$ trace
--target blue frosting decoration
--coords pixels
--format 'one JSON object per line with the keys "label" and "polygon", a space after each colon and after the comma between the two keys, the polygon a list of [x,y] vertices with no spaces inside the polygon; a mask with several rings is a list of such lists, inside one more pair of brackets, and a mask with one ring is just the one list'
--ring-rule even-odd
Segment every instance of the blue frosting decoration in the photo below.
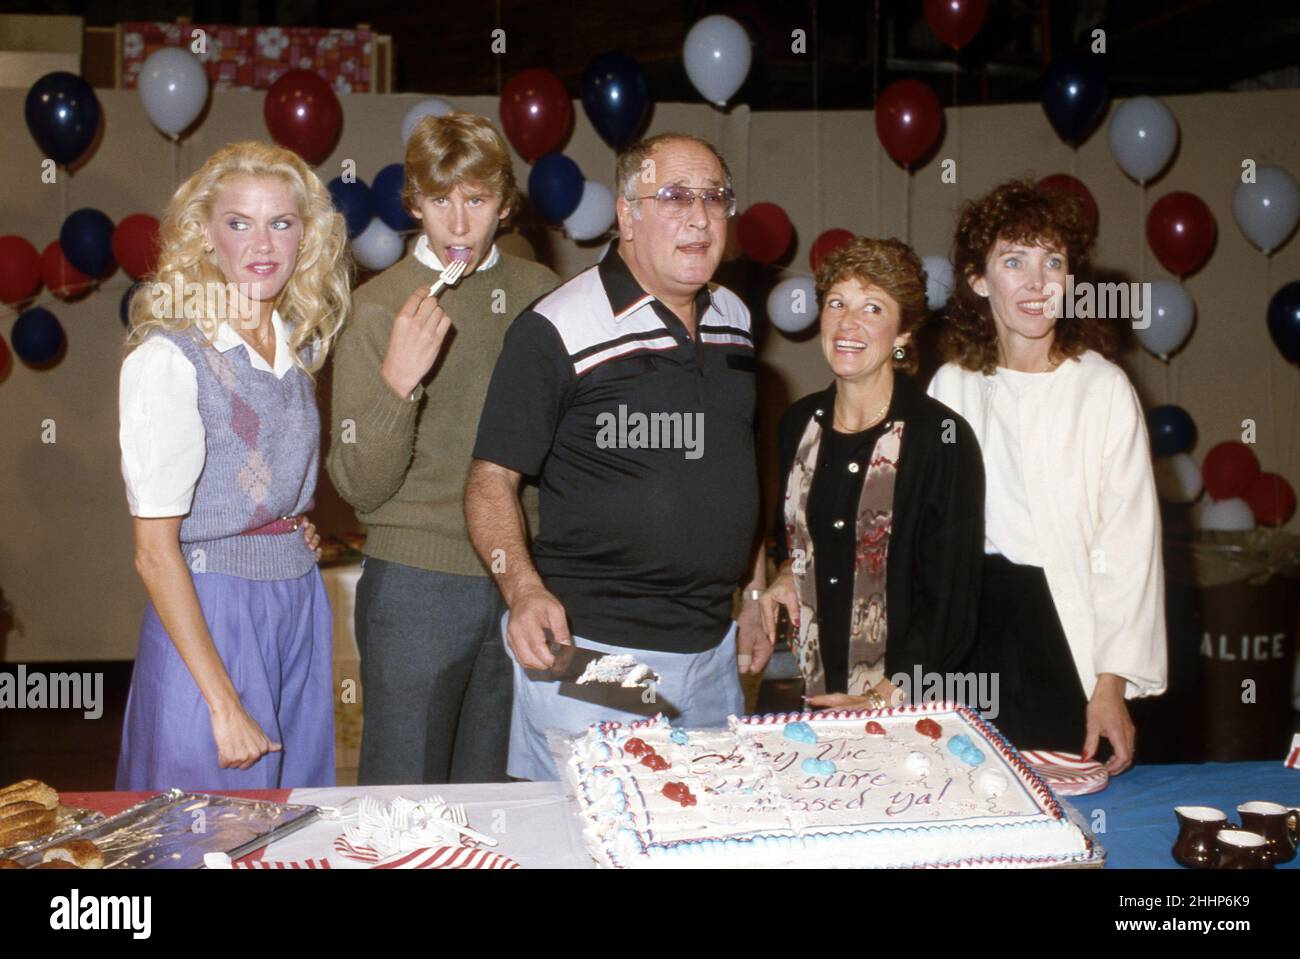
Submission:
{"label": "blue frosting decoration", "polygon": [[966,764],[972,766],[979,766],[984,760],[984,755],[966,735],[955,735],[948,742],[948,750]]}
{"label": "blue frosting decoration", "polygon": [[678,729],[674,729],[669,735],[669,739],[674,743],[680,745],[686,745],[690,739],[684,730]]}
{"label": "blue frosting decoration", "polygon": [[836,765],[833,761],[827,760],[821,760],[811,757],[802,760],[801,769],[806,773],[817,776],[828,776],[833,775],[836,771]]}
{"label": "blue frosting decoration", "polygon": [[785,724],[783,732],[784,738],[796,742],[812,744],[817,742],[816,733],[808,723],[800,721],[796,721]]}

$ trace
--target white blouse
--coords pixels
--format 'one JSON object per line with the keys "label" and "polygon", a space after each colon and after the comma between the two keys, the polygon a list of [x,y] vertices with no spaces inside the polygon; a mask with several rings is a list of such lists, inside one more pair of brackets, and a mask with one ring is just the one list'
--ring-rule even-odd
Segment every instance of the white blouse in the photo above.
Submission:
{"label": "white blouse", "polygon": [[[196,486],[205,462],[205,430],[198,408],[197,374],[192,364],[175,344],[165,337],[151,336],[128,355],[122,365],[119,388],[121,465],[131,515],[144,518],[188,515]],[[241,346],[247,350],[252,367],[282,378],[293,366],[290,343],[291,329],[274,310],[271,317],[275,346],[274,368],[225,321],[208,339],[222,353]]]}
{"label": "white blouse", "polygon": [[[1164,580],[1160,518],[1144,414],[1133,386],[1119,367],[1090,350],[1049,374],[1036,375],[1019,402],[1020,470],[1034,542],[1086,696],[1091,696],[1100,673],[1125,677],[1127,698],[1160,694],[1166,688],[1167,668]],[[948,363],[934,375],[927,392],[965,418],[980,441],[987,475],[991,478],[1003,469],[989,436],[998,436],[998,412],[1010,387],[1008,377],[986,376]]]}
{"label": "white blouse", "polygon": [[995,392],[985,435],[982,439],[986,473],[985,535],[985,553],[997,553],[1016,564],[1042,566],[1041,553],[1037,546],[1023,470],[1023,445],[1021,435],[1021,409],[1023,405],[1042,403],[1042,389],[1051,373],[1031,373],[999,368],[994,377],[1003,388]]}

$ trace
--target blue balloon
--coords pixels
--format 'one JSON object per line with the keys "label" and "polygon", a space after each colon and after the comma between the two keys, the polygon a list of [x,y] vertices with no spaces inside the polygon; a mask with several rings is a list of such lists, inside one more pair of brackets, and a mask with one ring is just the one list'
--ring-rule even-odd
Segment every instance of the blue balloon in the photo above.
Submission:
{"label": "blue balloon", "polygon": [[130,307],[131,301],[136,292],[146,285],[144,281],[137,281],[129,286],[124,292],[119,305],[119,313],[120,319],[124,327],[130,328]]}
{"label": "blue balloon", "polygon": [[613,148],[620,149],[632,139],[644,123],[649,110],[650,98],[646,77],[640,66],[633,58],[622,53],[608,53],[593,59],[584,72],[581,84],[582,101],[587,115],[600,136]]}
{"label": "blue balloon", "polygon": [[43,153],[61,165],[67,165],[84,154],[95,138],[101,116],[101,108],[92,88],[83,78],[71,73],[60,71],[44,75],[29,88],[25,103],[25,118],[30,132]]}
{"label": "blue balloon", "polygon": [[1271,298],[1268,310],[1268,323],[1269,331],[1277,348],[1289,362],[1300,363],[1300,280],[1290,282],[1279,289]]}
{"label": "blue balloon", "polygon": [[112,220],[101,211],[93,208],[82,208],[69,215],[65,220],[60,230],[59,239],[65,257],[76,269],[93,278],[101,277],[115,266],[111,243],[114,227]]}
{"label": "blue balloon", "polygon": [[404,166],[400,163],[393,163],[380,170],[374,178],[371,190],[373,201],[374,212],[390,229],[400,232],[412,230],[417,224],[407,211],[402,200],[402,193],[404,185]]}
{"label": "blue balloon", "polygon": [[1152,451],[1154,457],[1167,457],[1187,452],[1192,448],[1196,439],[1196,427],[1190,415],[1182,407],[1175,405],[1160,405],[1147,411],[1147,422]]}
{"label": "blue balloon", "polygon": [[373,197],[369,186],[362,180],[347,182],[340,176],[330,180],[327,186],[335,207],[345,218],[349,240],[363,231],[375,214]]}
{"label": "blue balloon", "polygon": [[580,169],[574,161],[560,153],[552,153],[541,157],[537,160],[529,176],[529,194],[533,204],[544,220],[553,223],[560,223],[577,209],[583,191],[584,179]]}
{"label": "blue balloon", "polygon": [[1102,115],[1108,96],[1105,76],[1094,57],[1076,57],[1060,59],[1046,71],[1042,79],[1041,101],[1049,120],[1060,137],[1075,147],[1084,140]]}
{"label": "blue balloon", "polygon": [[42,307],[35,307],[20,314],[13,325],[10,339],[14,350],[28,364],[42,364],[54,358],[59,352],[65,340],[64,331],[55,315]]}

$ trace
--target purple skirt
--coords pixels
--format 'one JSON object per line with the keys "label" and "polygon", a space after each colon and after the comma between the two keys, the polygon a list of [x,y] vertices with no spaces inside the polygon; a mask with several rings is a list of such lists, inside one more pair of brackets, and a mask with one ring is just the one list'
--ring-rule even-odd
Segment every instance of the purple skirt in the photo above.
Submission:
{"label": "purple skirt", "polygon": [[146,611],[127,704],[115,788],[119,790],[234,790],[334,786],[335,780],[332,655],[332,613],[319,569],[292,580],[258,581],[217,573],[190,574],[214,644],[247,712],[282,750],[266,753],[247,770],[220,767],[208,706],[150,602]]}

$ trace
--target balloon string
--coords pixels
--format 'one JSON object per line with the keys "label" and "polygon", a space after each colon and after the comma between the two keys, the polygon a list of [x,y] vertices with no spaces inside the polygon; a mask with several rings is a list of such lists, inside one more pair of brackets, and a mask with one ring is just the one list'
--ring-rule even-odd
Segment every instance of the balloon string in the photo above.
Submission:
{"label": "balloon string", "polygon": [[173,193],[179,188],[180,182],[181,163],[180,154],[180,143],[178,137],[172,137],[172,144],[173,172]]}
{"label": "balloon string", "polygon": [[813,49],[812,66],[812,90],[814,131],[813,144],[813,183],[816,225],[815,235],[819,235],[825,228],[823,199],[820,181],[822,127],[819,106],[819,47],[818,38],[817,7],[813,4],[811,21]]}
{"label": "balloon string", "polygon": [[912,176],[907,166],[903,166],[904,185],[903,196],[904,207],[903,214],[903,221],[904,243],[910,245],[910,197]]}
{"label": "balloon string", "polygon": [[[872,36],[873,49],[872,56],[872,119],[874,125],[878,108],[880,68],[880,0],[875,0]],[[883,235],[883,218],[881,188],[882,170],[882,147],[878,134],[874,139],[874,205],[873,210],[875,225],[875,234],[878,238]]]}

